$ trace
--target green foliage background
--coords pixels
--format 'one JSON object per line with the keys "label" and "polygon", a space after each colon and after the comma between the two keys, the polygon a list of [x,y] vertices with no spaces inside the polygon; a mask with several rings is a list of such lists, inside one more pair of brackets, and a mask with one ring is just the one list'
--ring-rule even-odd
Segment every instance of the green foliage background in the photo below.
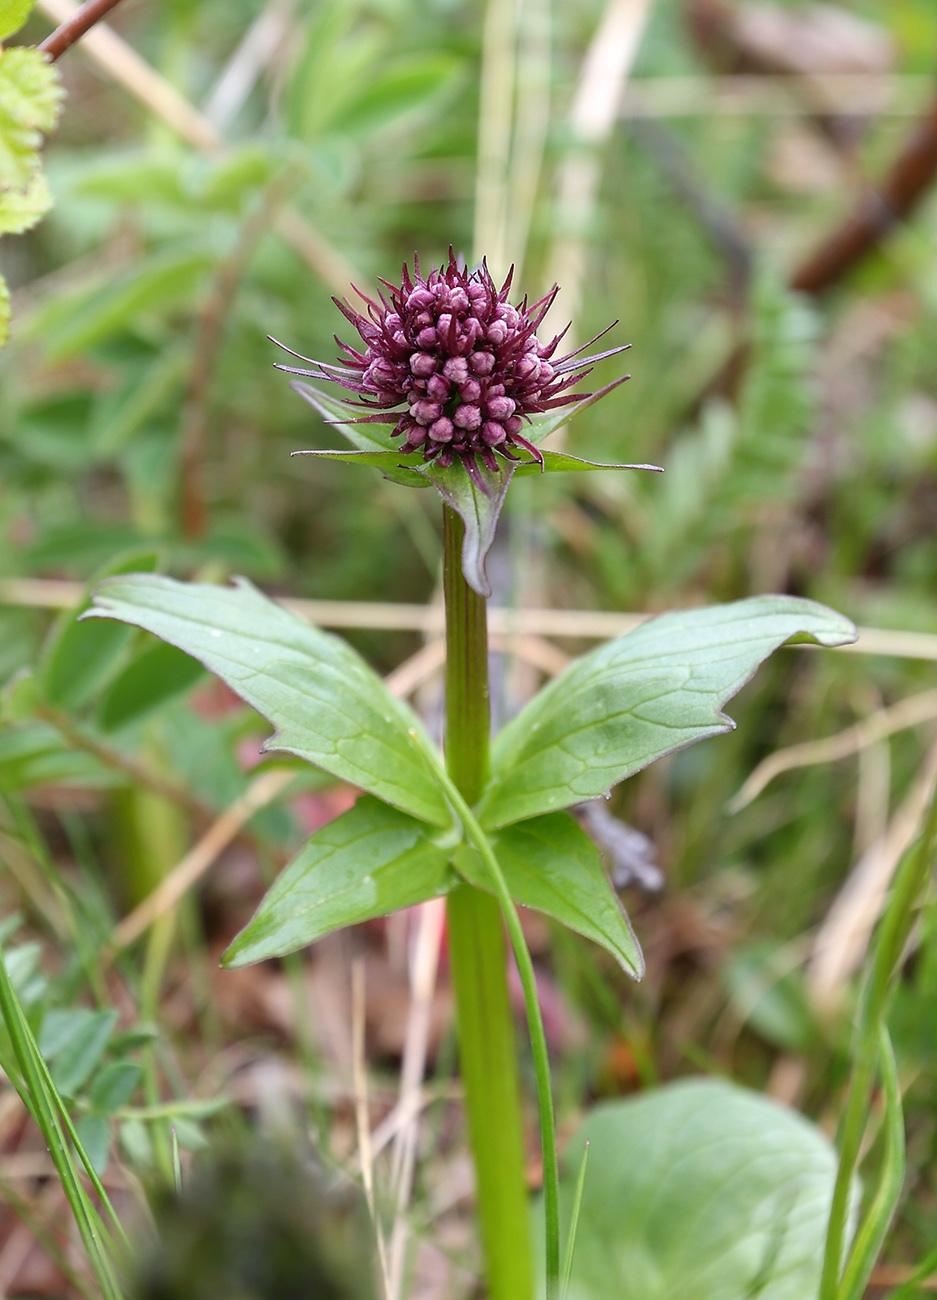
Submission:
{"label": "green foliage background", "polygon": [[[0,265],[12,294],[12,338],[0,358],[0,580],[75,579],[156,566],[209,581],[240,572],[271,592],[322,598],[427,602],[436,588],[441,549],[437,499],[340,464],[289,460],[292,450],[339,445],[275,369],[270,333],[305,355],[330,359],[343,321],[329,300],[334,288],[281,232],[284,212],[297,213],[368,286],[418,251],[425,263],[472,249],[481,46],[480,8],[462,0],[297,0],[282,44],[230,119],[219,108],[218,81],[261,7],[252,0],[124,1],[112,22],[171,86],[215,118],[222,144],[199,152],[74,48],[57,66],[66,98],[57,126],[57,77],[28,50],[50,27],[35,11],[0,57]],[[803,115],[723,114],[704,108],[660,121],[669,146],[623,117],[600,152],[601,186],[585,231],[580,340],[617,318],[633,379],[570,426],[566,450],[605,461],[658,461],[660,476],[569,475],[515,483],[504,529],[498,602],[652,612],[779,590],[822,600],[863,625],[937,634],[937,271],[933,199],[824,300],[808,302],[785,289],[790,273],[904,143],[909,118],[883,113],[839,151]],[[874,710],[936,685],[933,661],[790,651],[775,658],[738,700],[736,733],[681,754],[627,782],[613,808],[655,841],[668,883],[663,898],[628,898],[648,951],[649,979],[633,989],[605,956],[558,932],[546,963],[587,1032],[584,1048],[557,1061],[561,1121],[590,1099],[702,1069],[775,1091],[791,1058],[800,1063],[797,1104],[827,1124],[840,1108],[854,989],[827,1015],[810,1000],[804,967],[811,939],[851,866],[909,792],[933,739],[932,725],[903,731],[869,757],[791,771],[735,817],[725,806],[758,760],[780,747],[835,732]],[[187,705],[191,670],[127,628],[76,622],[7,595],[0,604],[0,839],[4,912],[23,915],[8,965],[67,1093],[83,1101],[87,1144],[104,1158],[117,1124],[125,1160],[172,1176],[168,1120],[140,1113],[169,1089],[176,1098],[179,1142],[202,1142],[186,1081],[196,1073],[158,1056],[161,972],[174,940],[124,969],[141,1029],[121,1041],[109,1020],[99,953],[117,919],[174,865],[192,839],[192,817],[223,810],[248,784],[236,754],[257,723],[247,711],[200,718]],[[892,1029],[907,1096],[910,1177],[890,1256],[907,1262],[929,1247],[935,1204],[935,917],[929,911],[897,997]],[[550,119],[519,290],[537,296],[547,287],[562,224],[557,177],[572,148],[568,115],[579,66],[603,8],[590,0],[551,13]],[[931,72],[937,20],[927,0],[870,0],[845,6],[881,28],[901,75]],[[676,0],[656,0],[640,49],[634,78],[713,78]],[[250,831],[267,868],[297,848],[301,833],[286,801],[257,815]],[[728,215],[753,271],[741,294],[704,214],[704,200]],[[410,634],[359,632],[349,638],[385,673],[419,646]],[[736,393],[717,395],[709,382],[739,341],[748,358]],[[194,910],[181,927],[188,953],[205,951]],[[160,775],[162,795],[133,780],[133,764]],[[821,150],[826,181],[810,184],[808,162]],[[99,1017],[86,1025],[54,1019],[68,1009]],[[800,159],[794,178],[777,161],[784,148]]]}

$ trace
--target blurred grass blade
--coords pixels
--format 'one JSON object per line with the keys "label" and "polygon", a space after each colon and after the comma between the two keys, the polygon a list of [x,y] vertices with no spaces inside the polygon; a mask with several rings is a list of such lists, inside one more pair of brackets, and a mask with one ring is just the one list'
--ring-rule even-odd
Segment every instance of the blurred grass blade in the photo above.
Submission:
{"label": "blurred grass blade", "polygon": [[840,1285],[839,1300],[861,1300],[900,1199],[905,1175],[905,1142],[903,1109],[895,1056],[887,1028],[882,1024],[880,1031],[881,1074],[885,1100],[885,1146],[878,1188],[855,1238]]}
{"label": "blurred grass blade", "polygon": [[[109,1237],[80,1180],[78,1172],[55,1111],[61,1112],[73,1142],[79,1147],[74,1129],[48,1073],[8,974],[3,955],[0,951],[0,1008],[22,1076],[22,1098],[41,1131],[62,1185],[104,1300],[123,1300],[109,1253]],[[101,1184],[95,1175],[96,1187]]]}
{"label": "blurred grass blade", "polygon": [[563,1262],[561,1278],[561,1300],[567,1300],[568,1291],[570,1286],[575,1245],[582,1202],[589,1155],[590,1143],[586,1138],[580,1166],[574,1198],[567,1242]]}

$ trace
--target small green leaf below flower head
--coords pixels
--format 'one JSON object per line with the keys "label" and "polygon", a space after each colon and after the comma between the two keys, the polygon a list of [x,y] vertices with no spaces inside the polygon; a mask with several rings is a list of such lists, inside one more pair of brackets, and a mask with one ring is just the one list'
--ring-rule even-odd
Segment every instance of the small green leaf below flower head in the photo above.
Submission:
{"label": "small green leaf below flower head", "polygon": [[294,451],[293,456],[308,456],[325,460],[332,460],[353,465],[363,465],[379,469],[385,477],[402,484],[421,488],[428,486],[427,480],[416,470],[412,470],[402,463],[400,451],[381,451],[359,450],[347,451],[319,450]]}
{"label": "small green leaf below flower head", "polygon": [[608,395],[628,380],[631,375],[624,375],[593,393],[584,395],[578,402],[559,409],[531,415],[526,434],[527,439],[536,445],[542,442],[551,434],[574,418],[577,414],[590,407]]}
{"label": "small green leaf below flower head", "polygon": [[503,461],[502,468],[494,472],[479,464],[476,472],[488,491],[483,491],[471,477],[462,462],[458,459],[445,468],[436,462],[425,463],[417,472],[434,485],[446,501],[461,517],[465,527],[462,554],[462,568],[466,581],[480,596],[491,596],[491,588],[486,571],[486,558],[493,542],[497,524],[515,468],[514,463]]}
{"label": "small green leaf below flower head", "polygon": [[[394,426],[378,424],[355,424],[346,403],[305,382],[293,381],[291,387],[327,422],[341,433],[359,452],[375,454],[382,458],[374,461],[366,461],[356,458],[357,463],[373,464],[389,479],[407,486],[424,486],[423,482],[414,471],[401,464],[401,454],[384,430]],[[331,458],[342,459],[341,453],[333,453]]]}
{"label": "small green leaf below flower head", "polygon": [[344,641],[307,624],[240,578],[231,587],[181,582],[152,574],[106,579],[95,592],[95,606],[85,617],[111,618],[146,629],[199,660],[275,726],[276,732],[265,748],[288,751],[347,782],[360,787],[434,825],[447,828],[453,821],[428,752],[431,743],[415,714],[391,694],[367,663]]}
{"label": "small green leaf below flower head", "polygon": [[294,952],[334,930],[386,914],[447,893],[460,882],[450,865],[451,852],[437,846],[426,825],[374,798],[365,795],[349,810],[316,833],[268,891],[251,922],[235,939],[222,958],[222,965],[231,968]]}
{"label": "small green leaf below flower head", "polygon": [[579,659],[543,689],[497,737],[492,750],[490,779],[479,808],[479,818],[486,827],[501,826],[602,795],[612,786],[657,759],[700,740],[732,730],[735,724],[721,710],[751,677],[760,663],[784,642],[802,633],[821,645],[836,646],[856,640],[857,633],[851,621],[815,602],[787,596],[760,596],[730,604],[662,615]]}
{"label": "small green leaf below flower head", "polygon": [[561,452],[545,450],[541,453],[543,460],[542,465],[537,462],[521,462],[515,469],[515,476],[524,477],[541,473],[564,472],[580,472],[602,470],[644,470],[662,472],[662,467],[651,464],[611,464],[594,462]]}
{"label": "small green leaf below flower head", "polygon": [[[540,911],[606,948],[635,980],[644,977],[644,958],[621,903],[607,878],[597,848],[571,815],[560,811],[503,828],[492,837],[494,850],[511,894],[517,903]],[[489,874],[476,851],[466,844],[457,850],[453,865],[473,885],[490,890]]]}

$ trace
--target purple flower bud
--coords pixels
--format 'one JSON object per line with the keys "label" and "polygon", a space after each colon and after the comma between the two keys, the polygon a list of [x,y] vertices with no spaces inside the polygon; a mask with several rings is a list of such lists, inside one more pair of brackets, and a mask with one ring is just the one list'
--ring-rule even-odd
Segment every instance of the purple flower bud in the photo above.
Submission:
{"label": "purple flower bud", "polygon": [[442,410],[441,404],[427,400],[420,400],[411,409],[411,415],[420,425],[429,426],[441,416]]}
{"label": "purple flower bud", "polygon": [[414,375],[425,378],[435,373],[436,369],[436,359],[432,355],[421,352],[415,352],[410,358],[410,369]]}
{"label": "purple flower bud", "polygon": [[515,401],[505,396],[496,396],[489,398],[485,405],[485,414],[492,419],[502,421],[512,416],[515,409]]}
{"label": "purple flower bud", "polygon": [[468,377],[468,364],[464,357],[455,357],[447,360],[443,367],[442,372],[445,377],[452,382],[458,384],[465,381]]}
{"label": "purple flower bud", "polygon": [[495,359],[492,353],[485,351],[475,351],[467,359],[468,367],[473,374],[481,376],[490,375],[494,369],[495,363]]}
{"label": "purple flower bud", "polygon": [[495,320],[488,327],[486,334],[487,341],[495,346],[499,346],[504,343],[508,336],[509,332],[507,325],[503,321]]}
{"label": "purple flower bud", "polygon": [[424,444],[427,438],[427,430],[423,427],[419,425],[412,425],[407,431],[407,443],[411,449],[416,449]]}
{"label": "purple flower bud", "polygon": [[418,346],[423,349],[431,349],[435,347],[438,340],[437,331],[431,326],[427,326],[418,333],[416,340]]}
{"label": "purple flower bud", "polygon": [[464,402],[476,402],[479,398],[481,394],[481,387],[477,380],[469,378],[459,385],[459,394]]}
{"label": "purple flower bud", "polygon": [[452,312],[463,314],[468,311],[470,303],[469,297],[463,288],[454,288],[449,295],[449,306]]}
{"label": "purple flower bud", "polygon": [[513,416],[504,422],[504,427],[506,432],[509,437],[513,437],[520,433],[523,427],[523,420],[519,417]]}
{"label": "purple flower bud", "polygon": [[482,422],[482,414],[478,406],[471,403],[466,403],[459,406],[452,417],[455,425],[464,430],[471,431],[478,429]]}
{"label": "purple flower bud", "polygon": [[507,436],[505,428],[500,424],[490,420],[483,423],[480,430],[481,436],[485,444],[490,447],[497,447],[505,441]]}
{"label": "purple flower bud", "polygon": [[428,396],[435,401],[444,402],[449,398],[451,390],[450,383],[441,375],[434,373],[427,382],[426,391]]}
{"label": "purple flower bud", "polygon": [[443,443],[451,441],[454,435],[454,428],[452,420],[445,417],[441,417],[433,423],[429,430],[429,435],[432,440],[438,443]]}
{"label": "purple flower bud", "polygon": [[407,310],[410,312],[418,312],[433,306],[435,301],[434,294],[424,286],[415,288],[413,292],[408,296],[406,303]]}

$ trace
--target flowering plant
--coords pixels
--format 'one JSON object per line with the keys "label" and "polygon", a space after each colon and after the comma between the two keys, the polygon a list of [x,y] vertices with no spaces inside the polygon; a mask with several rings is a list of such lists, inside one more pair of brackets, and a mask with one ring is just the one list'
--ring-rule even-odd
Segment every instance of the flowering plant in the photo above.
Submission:
{"label": "flowering plant", "polygon": [[[490,741],[484,558],[512,474],[597,467],[537,446],[552,428],[617,385],[578,398],[568,390],[603,356],[554,358],[559,338],[542,345],[535,335],[553,293],[530,308],[506,303],[510,280],[497,291],[485,267],[468,274],[451,255],[446,269],[408,275],[364,315],[338,304],[363,338],[364,351],[343,345],[344,365],[311,362],[303,377],[335,380],[361,399],[353,409],[304,382],[296,389],[351,440],[354,451],[306,453],[371,464],[402,483],[434,484],[444,497],[444,578],[447,641],[445,761],[416,717],[345,642],[311,627],[240,579],[231,587],[183,583],[155,575],[114,576],[99,585],[92,616],[114,618],[147,629],[200,660],[275,725],[266,747],[291,752],[365,792],[352,809],[313,835],[266,895],[255,917],[225,953],[224,965],[237,966],[293,952],[332,930],[445,894],[465,1099],[477,1178],[479,1216],[492,1300],[531,1300],[533,1293],[520,1106],[503,934],[508,931],[523,985],[537,1081],[544,1169],[545,1273],[548,1300],[559,1296],[560,1234],[556,1148],[547,1051],[533,973],[516,905],[537,909],[606,948],[635,979],[644,973],[641,951],[596,847],[566,808],[604,795],[614,784],[666,754],[733,728],[722,709],[769,653],[794,636],[836,646],[857,635],[847,619],[811,601],[775,595],[662,616],[572,662]],[[387,439],[372,431],[393,424]]]}
{"label": "flowering plant", "polygon": [[[615,321],[587,344],[561,357],[555,355],[566,330],[543,344],[536,335],[557,295],[557,286],[533,305],[508,303],[512,271],[498,290],[485,264],[471,273],[457,260],[451,247],[446,268],[433,268],[424,279],[416,256],[413,275],[404,263],[399,287],[382,280],[389,294],[378,302],[360,293],[367,315],[336,299],[332,300],[361,336],[363,351],[335,339],[343,355],[338,366],[292,354],[312,367],[278,366],[289,373],[337,383],[358,395],[359,401],[337,401],[308,383],[296,380],[292,387],[355,446],[355,452],[320,451],[296,453],[375,465],[390,479],[413,486],[434,485],[465,524],[463,563],[466,580],[481,596],[491,595],[484,564],[509,484],[515,474],[596,469],[660,469],[652,465],[603,465],[559,452],[541,450],[538,444],[572,415],[604,397],[630,377],[624,375],[594,393],[570,392],[596,363],[628,350],[627,344],[584,357],[579,355],[615,326]],[[387,438],[378,429],[394,425]]]}

